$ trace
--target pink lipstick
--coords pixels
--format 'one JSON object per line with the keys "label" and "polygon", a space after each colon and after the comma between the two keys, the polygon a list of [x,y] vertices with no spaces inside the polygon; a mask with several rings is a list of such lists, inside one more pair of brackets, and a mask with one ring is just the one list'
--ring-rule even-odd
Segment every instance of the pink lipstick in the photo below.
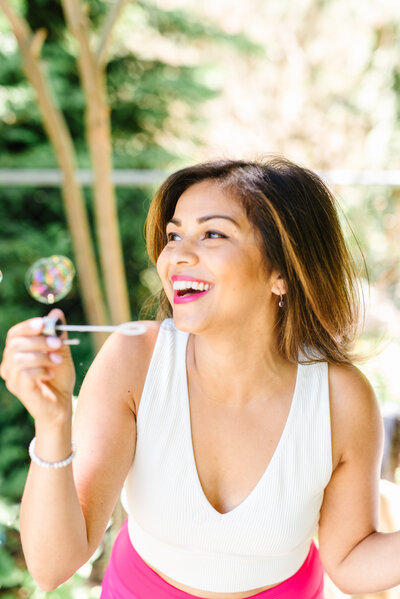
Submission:
{"label": "pink lipstick", "polygon": [[190,302],[198,299],[210,291],[213,286],[210,282],[200,279],[184,275],[174,275],[172,278],[174,294],[174,304],[181,304]]}

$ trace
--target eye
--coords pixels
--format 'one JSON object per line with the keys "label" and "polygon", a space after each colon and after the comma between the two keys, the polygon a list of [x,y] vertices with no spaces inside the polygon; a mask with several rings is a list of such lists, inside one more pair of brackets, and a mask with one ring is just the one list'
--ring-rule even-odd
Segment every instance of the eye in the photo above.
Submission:
{"label": "eye", "polygon": [[167,243],[170,242],[177,241],[181,238],[180,237],[177,233],[171,232],[170,232],[166,234],[167,242]]}
{"label": "eye", "polygon": [[224,234],[217,231],[208,231],[204,234],[204,238],[207,239],[220,239],[227,238],[227,235]]}

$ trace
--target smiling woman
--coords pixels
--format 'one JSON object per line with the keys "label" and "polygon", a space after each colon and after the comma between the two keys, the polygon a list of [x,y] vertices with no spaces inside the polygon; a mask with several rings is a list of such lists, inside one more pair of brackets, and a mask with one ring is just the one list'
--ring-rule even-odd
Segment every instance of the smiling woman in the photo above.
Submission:
{"label": "smiling woman", "polygon": [[[264,162],[224,161],[188,167],[170,176],[155,196],[148,217],[148,249],[163,284],[158,321],[144,321],[145,333],[140,336],[111,335],[96,357],[81,388],[72,434],[71,394],[75,375],[69,347],[59,339],[43,336],[43,318],[20,323],[10,330],[0,370],[10,390],[22,401],[35,419],[36,439],[31,448],[32,462],[21,507],[21,535],[28,567],[44,590],[53,589],[76,571],[97,548],[123,484],[129,517],[115,541],[102,588],[102,599],[289,599],[323,599],[323,569],[344,593],[375,592],[400,584],[400,532],[383,535],[378,532],[378,489],[382,443],[382,422],[371,385],[352,364],[351,347],[359,321],[356,273],[341,231],[333,196],[317,175],[282,158]],[[65,318],[59,309],[49,313],[54,319]]]}
{"label": "smiling woman", "polygon": [[[354,263],[345,243],[336,210],[336,202],[329,190],[316,174],[282,158],[275,158],[266,164],[237,161],[224,161],[202,164],[184,169],[170,176],[160,188],[149,210],[147,232],[148,252],[154,263],[158,261],[161,253],[180,237],[166,228],[172,225],[182,228],[182,223],[174,215],[178,200],[202,185],[199,195],[199,210],[198,225],[217,226],[223,221],[237,227],[233,214],[240,213],[239,218],[252,226],[253,234],[257,236],[263,257],[261,268],[274,270],[279,273],[285,282],[286,299],[289,309],[279,312],[279,349],[289,360],[297,361],[299,352],[313,360],[317,354],[334,363],[350,363],[349,352],[357,330],[359,304]],[[163,288],[160,298],[160,317],[172,316],[172,304]],[[205,206],[213,196],[218,196],[216,203],[208,208],[216,211],[224,203],[228,214],[206,213]],[[209,236],[224,238],[223,231],[208,231]]]}
{"label": "smiling woman", "polygon": [[157,260],[157,268],[173,312],[174,321],[180,330],[199,333],[205,327],[209,330],[223,330],[227,325],[232,330],[240,320],[244,311],[252,304],[253,323],[248,322],[247,326],[256,326],[260,317],[266,320],[271,312],[270,300],[268,295],[269,281],[256,231],[249,221],[240,203],[232,199],[232,195],[224,192],[213,180],[205,180],[189,187],[179,198],[173,216],[166,226],[166,243]]}

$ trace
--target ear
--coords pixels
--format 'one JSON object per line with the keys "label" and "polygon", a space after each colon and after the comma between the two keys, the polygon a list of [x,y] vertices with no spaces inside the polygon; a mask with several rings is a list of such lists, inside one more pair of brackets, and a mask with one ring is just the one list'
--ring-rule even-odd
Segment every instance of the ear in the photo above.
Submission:
{"label": "ear", "polygon": [[282,278],[281,274],[277,271],[273,270],[271,274],[271,292],[279,296],[284,295],[287,293],[287,285],[285,279]]}

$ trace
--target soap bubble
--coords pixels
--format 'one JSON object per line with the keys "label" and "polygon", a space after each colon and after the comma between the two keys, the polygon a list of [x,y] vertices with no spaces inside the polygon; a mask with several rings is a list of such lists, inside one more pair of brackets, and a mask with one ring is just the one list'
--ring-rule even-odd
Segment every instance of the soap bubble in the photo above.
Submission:
{"label": "soap bubble", "polygon": [[52,304],[60,300],[66,296],[71,288],[75,273],[75,269],[70,259],[61,255],[54,255],[49,257],[40,259],[33,264],[29,269],[25,278],[25,283],[28,291],[33,298],[42,303],[48,304]]}
{"label": "soap bubble", "polygon": [[0,284],[2,282],[3,278],[3,274],[1,270],[0,271]]}

